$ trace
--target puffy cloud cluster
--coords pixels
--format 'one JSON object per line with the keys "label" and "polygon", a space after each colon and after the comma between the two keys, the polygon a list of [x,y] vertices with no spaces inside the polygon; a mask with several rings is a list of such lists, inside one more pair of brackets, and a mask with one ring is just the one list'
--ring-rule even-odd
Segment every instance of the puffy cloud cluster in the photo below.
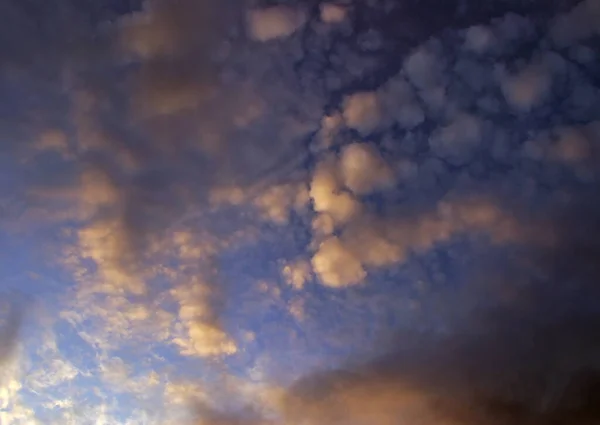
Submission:
{"label": "puffy cloud cluster", "polygon": [[285,278],[287,283],[296,289],[302,289],[305,283],[311,279],[312,271],[310,264],[306,261],[302,260],[299,260],[286,265],[282,269],[282,273]]}
{"label": "puffy cloud cluster", "polygon": [[[549,21],[543,11],[530,19],[516,14],[501,15],[505,7],[526,8],[508,1],[491,9],[469,2],[446,2],[433,17],[427,2],[409,7],[397,2],[324,3],[304,10],[301,5],[246,6],[238,1],[146,0],[140,10],[99,27],[76,20],[68,31],[69,2],[48,28],[65,28],[65,33],[31,28],[35,37],[23,36],[21,6],[6,6],[2,13],[15,21],[0,28],[0,48],[9,40],[23,40],[22,49],[7,48],[0,83],[16,101],[0,122],[6,142],[1,148],[19,160],[0,160],[10,178],[0,188],[23,193],[27,211],[17,219],[25,242],[33,245],[38,229],[52,260],[58,259],[66,289],[56,316],[74,345],[73,353],[56,344],[40,348],[33,357],[37,365],[28,371],[16,343],[17,314],[0,335],[0,423],[35,423],[36,412],[23,404],[26,394],[39,402],[51,423],[117,423],[176,423],[189,419],[188,406],[201,399],[197,412],[203,423],[312,423],[356,421],[378,425],[402,418],[418,423],[564,424],[568,416],[587,425],[598,418],[571,390],[596,396],[597,312],[586,303],[599,295],[592,285],[596,249],[594,219],[547,220],[556,205],[570,205],[574,192],[597,179],[599,93],[595,76],[598,1],[586,0]],[[368,362],[345,376],[321,372],[285,392],[272,391],[250,412],[219,400],[192,374],[215,361],[225,370],[249,369],[259,354],[268,361],[251,373],[263,380],[289,357],[308,359],[296,350],[299,345],[316,357],[328,343],[319,339],[325,330],[345,327],[356,338],[351,344],[338,334],[332,344],[349,351],[364,343],[357,328],[414,305],[420,329],[427,313],[406,289],[399,308],[385,292],[377,315],[359,309],[357,299],[379,289],[377,277],[426,260],[441,244],[449,249],[467,240],[468,247],[534,249],[504,271],[509,277],[498,284],[505,304],[480,293],[452,293],[435,306],[435,332],[401,334],[383,359]],[[272,304],[243,299],[256,277],[266,283],[260,296],[277,298]],[[337,327],[335,302],[346,303],[352,319]],[[40,59],[47,67],[20,75],[20,65]],[[131,396],[135,399],[127,415],[118,410]],[[454,18],[465,30],[445,29]],[[496,275],[475,288],[495,286]],[[150,414],[164,405],[175,412]],[[226,314],[240,321],[226,328]],[[89,392],[72,389],[89,383]],[[266,404],[274,416],[260,414]],[[267,316],[277,324],[257,323]],[[256,352],[276,347],[275,354]],[[335,291],[309,284],[313,280]]]}
{"label": "puffy cloud cluster", "polygon": [[342,22],[346,17],[347,13],[347,9],[344,5],[340,5],[333,3],[323,3],[320,7],[320,16],[322,21],[331,24],[336,24]]}
{"label": "puffy cloud cluster", "polygon": [[275,39],[289,36],[299,29],[306,22],[306,14],[301,10],[283,6],[276,6],[264,9],[258,9],[250,11],[248,15],[248,31],[251,38],[263,42]]}
{"label": "puffy cloud cluster", "polygon": [[180,347],[181,353],[188,356],[212,356],[222,354],[234,354],[237,349],[236,345],[210,316],[215,314],[211,311],[207,290],[207,286],[200,283],[196,282],[172,290],[173,297],[179,302],[179,318],[184,329],[184,335],[175,337],[173,342]]}
{"label": "puffy cloud cluster", "polygon": [[[437,324],[417,330],[402,327],[378,349],[377,355],[365,359],[360,357],[333,369],[326,369],[303,376],[284,391],[272,392],[267,404],[275,412],[274,417],[286,423],[354,422],[358,423],[385,424],[401,419],[425,425],[438,424],[464,425],[473,423],[506,424],[592,424],[598,420],[600,366],[598,362],[600,315],[594,302],[581,304],[583,300],[597,297],[597,237],[597,200],[587,200],[572,205],[552,216],[547,230],[557,234],[554,243],[527,249],[520,258],[490,267],[490,263],[473,275],[473,280],[463,290],[447,291],[436,306],[442,317],[444,330]],[[235,423],[271,423],[271,416],[250,416],[236,417]],[[201,423],[212,423],[213,411],[203,411]]]}
{"label": "puffy cloud cluster", "polygon": [[579,41],[589,38],[597,33],[600,26],[600,7],[596,1],[592,0],[586,0],[580,2],[572,9],[567,13],[556,17],[550,31],[552,39],[558,46],[562,47],[569,46]]}
{"label": "puffy cloud cluster", "polygon": [[[345,286],[363,282],[366,276],[366,268],[389,266],[405,261],[410,252],[425,252],[440,243],[448,242],[452,237],[466,232],[487,233],[492,241],[499,242],[515,241],[526,236],[528,232],[520,228],[520,224],[509,214],[503,211],[495,205],[484,200],[469,200],[463,203],[441,203],[435,212],[423,212],[415,216],[378,217],[371,215],[366,215],[349,224],[341,231],[341,235],[329,237],[319,244],[312,261],[315,272],[324,284],[335,287]],[[529,237],[539,239],[532,228]]]}

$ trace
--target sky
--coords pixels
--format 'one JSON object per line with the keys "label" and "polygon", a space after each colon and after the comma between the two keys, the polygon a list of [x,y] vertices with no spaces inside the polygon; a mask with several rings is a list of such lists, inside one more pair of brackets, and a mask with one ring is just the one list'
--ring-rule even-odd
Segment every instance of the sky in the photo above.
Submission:
{"label": "sky", "polygon": [[6,0],[0,3],[0,344],[0,425],[591,425],[600,423],[600,102],[600,0],[536,0],[97,0]]}

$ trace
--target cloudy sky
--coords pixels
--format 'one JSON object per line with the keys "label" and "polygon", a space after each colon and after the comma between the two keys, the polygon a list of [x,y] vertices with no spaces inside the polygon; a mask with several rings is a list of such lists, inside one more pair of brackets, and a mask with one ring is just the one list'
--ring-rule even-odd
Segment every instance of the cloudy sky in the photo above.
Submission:
{"label": "cloudy sky", "polygon": [[600,0],[102,0],[0,1],[0,384],[0,425],[590,425],[600,423],[600,83]]}

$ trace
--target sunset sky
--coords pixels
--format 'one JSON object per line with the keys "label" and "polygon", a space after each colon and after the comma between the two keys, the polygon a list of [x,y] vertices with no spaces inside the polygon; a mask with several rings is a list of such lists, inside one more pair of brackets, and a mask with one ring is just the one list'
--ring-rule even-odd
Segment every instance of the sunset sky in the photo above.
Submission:
{"label": "sunset sky", "polygon": [[600,411],[580,400],[600,400],[600,125],[600,0],[343,0],[330,2],[318,0],[1,0],[0,11],[0,425],[590,425],[600,423]]}

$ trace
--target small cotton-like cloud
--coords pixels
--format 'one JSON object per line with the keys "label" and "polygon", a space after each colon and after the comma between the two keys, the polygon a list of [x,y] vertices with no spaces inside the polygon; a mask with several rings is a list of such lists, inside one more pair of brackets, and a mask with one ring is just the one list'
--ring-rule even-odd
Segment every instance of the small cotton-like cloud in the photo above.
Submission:
{"label": "small cotton-like cloud", "polygon": [[404,61],[404,69],[410,80],[418,89],[425,90],[436,86],[439,82],[441,70],[440,57],[439,59],[434,51],[424,45],[413,51]]}
{"label": "small cotton-like cloud", "polygon": [[282,273],[284,277],[289,285],[298,290],[302,289],[304,285],[307,281],[311,279],[312,275],[312,270],[309,262],[304,260],[298,260],[285,265],[282,269]]}
{"label": "small cotton-like cloud", "polygon": [[28,375],[27,379],[27,383],[29,387],[37,391],[44,390],[73,380],[78,376],[79,372],[69,361],[59,357],[48,359],[43,363],[43,369],[39,369]]}
{"label": "small cotton-like cloud", "polygon": [[363,135],[366,135],[377,129],[381,122],[383,117],[383,110],[377,95],[375,92],[361,92],[348,96],[344,103],[343,116],[347,126],[356,130]]}
{"label": "small cotton-like cloud", "polygon": [[341,191],[341,187],[338,168],[334,159],[327,159],[318,165],[314,173],[310,187],[310,196],[312,200],[315,212],[327,213],[337,223],[344,223],[350,220],[360,209],[360,205],[349,193]]}
{"label": "small cotton-like cloud", "polygon": [[385,107],[386,114],[391,122],[395,121],[404,128],[411,129],[422,123],[425,119],[425,113],[419,103],[414,89],[405,78],[399,77],[395,77],[379,89],[379,95],[382,103]]}
{"label": "small cotton-like cloud", "polygon": [[37,148],[41,151],[47,151],[56,152],[62,155],[68,155],[69,151],[69,146],[68,142],[67,137],[64,132],[56,129],[50,129],[44,132],[43,132],[39,139],[36,143]]}
{"label": "small cotton-like cloud", "polygon": [[257,41],[265,42],[270,40],[289,36],[303,26],[306,20],[306,16],[304,12],[299,9],[283,6],[275,6],[269,8],[261,9],[257,9],[250,11],[247,18],[248,32],[250,37]]}
{"label": "small cotton-like cloud", "polygon": [[469,28],[465,31],[465,35],[464,46],[467,49],[479,54],[485,53],[488,50],[493,46],[495,39],[494,35],[490,28],[483,25],[476,25]]}
{"label": "small cotton-like cloud", "polygon": [[345,186],[358,195],[362,195],[367,194],[374,190],[390,186],[394,180],[394,176],[390,168],[374,148],[368,144],[364,143],[356,143],[347,146],[343,149],[340,160],[340,165],[341,173]]}
{"label": "small cotton-like cloud", "polygon": [[580,126],[564,126],[552,129],[540,133],[537,137],[526,142],[523,146],[522,152],[526,157],[537,161],[562,163],[573,168],[575,171],[589,171],[593,165],[597,160],[593,147],[598,139],[597,122],[593,122],[586,125]]}
{"label": "small cotton-like cloud", "polygon": [[550,38],[560,47],[568,47],[580,41],[591,37],[599,32],[600,24],[600,7],[597,1],[593,0],[585,0],[580,2],[567,13],[556,17],[550,29]]}
{"label": "small cotton-like cloud", "polygon": [[367,275],[359,260],[337,237],[334,236],[321,243],[312,259],[312,264],[314,272],[318,275],[324,285],[332,287],[341,287],[358,284],[362,282]]}
{"label": "small cotton-like cloud", "polygon": [[264,217],[278,224],[284,224],[288,223],[289,216],[292,211],[300,212],[305,208],[309,200],[309,193],[307,187],[301,184],[297,185],[289,184],[291,185],[281,185],[268,188],[255,199],[254,203],[261,212]]}
{"label": "small cotton-like cloud", "polygon": [[22,400],[23,378],[25,374],[25,365],[26,359],[20,334],[25,312],[23,300],[6,294],[0,305],[0,422],[5,423],[30,423],[37,424],[34,410]]}
{"label": "small cotton-like cloud", "polygon": [[526,231],[509,213],[493,203],[485,200],[472,199],[463,201],[441,202],[435,210],[422,212],[418,215],[380,217],[366,214],[357,217],[342,228],[339,236],[325,237],[321,234],[317,234],[318,243],[312,261],[313,270],[323,284],[334,287],[339,287],[361,283],[365,279],[369,268],[387,267],[404,262],[410,252],[421,253],[430,250],[434,245],[447,242],[454,236],[471,233],[488,235],[492,243],[504,243],[523,239],[532,242],[543,242],[533,226]]}
{"label": "small cotton-like cloud", "polygon": [[330,24],[334,24],[342,22],[346,18],[347,10],[345,6],[329,3],[323,3],[320,7],[320,17],[323,22]]}
{"label": "small cotton-like cloud", "polygon": [[338,113],[324,116],[322,119],[320,128],[315,145],[312,149],[316,151],[327,150],[333,146],[336,136],[343,124],[344,120],[342,114]]}
{"label": "small cotton-like cloud", "polygon": [[219,325],[214,316],[214,310],[210,305],[210,287],[196,280],[192,283],[171,290],[171,294],[179,304],[179,311],[180,329],[173,339],[173,343],[178,346],[182,355],[189,356],[208,357],[234,353],[238,350],[235,343]]}
{"label": "small cotton-like cloud", "polygon": [[482,133],[482,124],[476,117],[466,114],[457,114],[450,123],[432,135],[429,141],[430,148],[434,154],[455,164],[462,164],[468,161],[481,141]]}
{"label": "small cotton-like cloud", "polygon": [[501,85],[504,96],[507,102],[518,111],[525,112],[540,104],[548,94],[551,86],[552,76],[547,68],[543,65],[534,63],[514,75],[507,75],[501,78]]}

